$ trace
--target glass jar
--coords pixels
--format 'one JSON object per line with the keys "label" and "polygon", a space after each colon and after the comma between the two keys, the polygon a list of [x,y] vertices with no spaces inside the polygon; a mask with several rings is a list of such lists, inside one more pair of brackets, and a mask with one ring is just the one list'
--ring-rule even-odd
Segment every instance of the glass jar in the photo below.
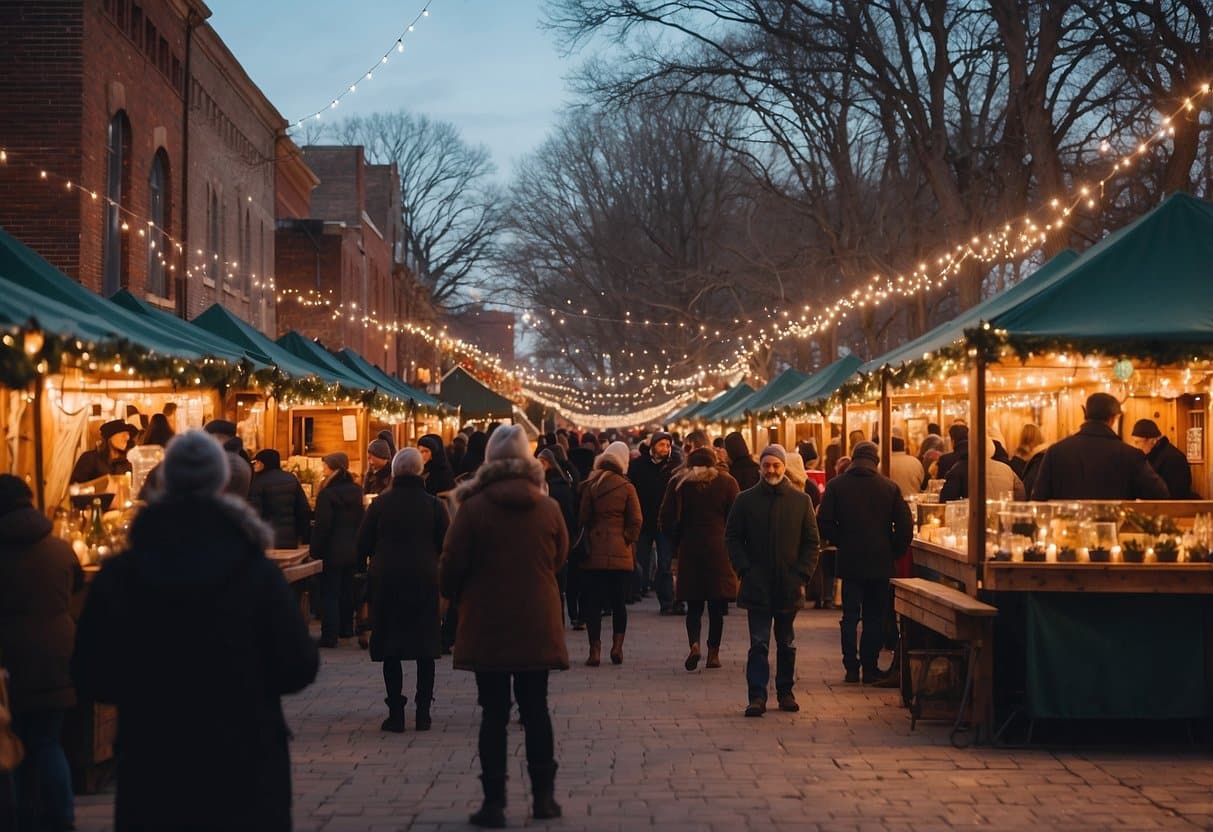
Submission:
{"label": "glass jar", "polygon": [[1079,503],[1053,503],[1053,518],[1051,522],[1051,544],[1055,547],[1056,561],[1060,563],[1075,563],[1085,560],[1086,551],[1083,523],[1084,509]]}
{"label": "glass jar", "polygon": [[1088,521],[1086,525],[1087,531],[1087,539],[1088,557],[1091,563],[1109,563],[1116,559],[1120,552],[1117,533],[1118,525],[1117,521]]}
{"label": "glass jar", "polygon": [[1033,542],[1036,528],[1031,504],[1011,501],[999,514],[999,543],[995,555],[995,560],[1022,562],[1024,558],[1024,552]]}

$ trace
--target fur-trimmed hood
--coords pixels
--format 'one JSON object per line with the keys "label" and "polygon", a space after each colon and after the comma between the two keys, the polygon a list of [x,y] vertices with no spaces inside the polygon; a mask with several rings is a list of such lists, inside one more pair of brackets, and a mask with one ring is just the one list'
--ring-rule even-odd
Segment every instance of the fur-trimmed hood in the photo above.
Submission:
{"label": "fur-trimmed hood", "polygon": [[[455,491],[455,499],[461,503],[499,483],[515,480],[520,480],[533,486],[536,493],[541,495],[545,479],[543,465],[535,458],[507,458],[484,463],[477,471],[472,479],[458,486]],[[494,489],[494,490],[514,494],[518,489]]]}
{"label": "fur-trimmed hood", "polygon": [[714,453],[707,449],[697,449],[691,453],[687,459],[686,465],[678,470],[673,477],[674,488],[678,488],[687,482],[699,483],[697,482],[709,483],[716,479],[720,473]]}

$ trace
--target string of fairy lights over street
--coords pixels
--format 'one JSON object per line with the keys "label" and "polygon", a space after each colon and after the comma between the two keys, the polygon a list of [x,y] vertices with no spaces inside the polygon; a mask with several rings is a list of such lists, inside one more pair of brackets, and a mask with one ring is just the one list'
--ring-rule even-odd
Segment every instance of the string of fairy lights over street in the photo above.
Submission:
{"label": "string of fairy lights over street", "polygon": [[[611,418],[622,424],[649,421],[669,413],[704,390],[709,380],[741,378],[756,355],[789,338],[809,338],[841,323],[851,312],[941,289],[970,262],[989,264],[1025,257],[1046,243],[1050,235],[1066,227],[1074,211],[1101,209],[1108,182],[1127,174],[1150,149],[1174,134],[1173,119],[1207,105],[1211,84],[1203,83],[1170,114],[1159,119],[1149,136],[1134,138],[1128,150],[1116,151],[1113,137],[1100,142],[1099,153],[1114,161],[1107,175],[1089,184],[1075,184],[1065,195],[1052,198],[1031,213],[995,229],[956,243],[901,275],[876,274],[864,285],[824,305],[805,306],[797,317],[785,310],[764,309],[766,320],[752,317],[743,320],[747,333],[733,337],[734,350],[728,358],[691,369],[670,369],[671,356],[655,355],[652,367],[619,373],[583,376],[523,367],[506,367],[499,357],[448,335],[445,329],[387,316],[370,315],[353,304],[339,304],[330,296],[278,288],[272,275],[247,274],[253,288],[273,291],[277,300],[327,306],[335,318],[383,332],[415,335],[470,362],[541,404],[601,425]],[[145,216],[107,197],[101,190],[16,158],[0,143],[0,167],[29,170],[37,180],[119,211],[122,231],[147,241],[148,251],[171,275],[179,270],[172,251],[183,260],[185,276],[224,274],[229,278],[238,277],[240,263],[203,248],[186,249],[185,244]],[[564,326],[568,319],[579,318],[628,326],[697,329],[707,337],[721,338],[722,330],[683,322],[660,321],[626,314],[623,318],[596,315],[587,307],[566,298],[565,306],[523,311],[522,324],[532,328]],[[430,12],[427,4],[392,47],[399,50],[403,38]],[[647,401],[648,405],[622,414],[620,405]],[[642,383],[641,389],[620,393],[617,389]],[[353,84],[333,102],[356,92]],[[297,125],[333,107],[305,116]],[[740,317],[732,325],[743,326]]]}

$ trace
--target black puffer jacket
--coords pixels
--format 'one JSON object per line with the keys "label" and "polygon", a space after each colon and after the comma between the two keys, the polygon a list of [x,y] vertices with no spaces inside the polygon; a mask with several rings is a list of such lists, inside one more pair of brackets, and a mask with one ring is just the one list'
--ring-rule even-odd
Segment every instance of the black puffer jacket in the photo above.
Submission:
{"label": "black puffer jacket", "polygon": [[662,461],[656,461],[650,456],[649,449],[645,448],[640,451],[640,456],[632,460],[628,466],[627,477],[634,486],[640,503],[642,518],[642,533],[655,534],[659,531],[660,511],[669,480],[682,464],[682,457],[675,449]]}
{"label": "black puffer jacket", "polygon": [[356,563],[356,538],[364,514],[362,489],[347,471],[343,470],[334,474],[317,495],[314,528],[311,535],[310,547],[312,557],[324,561],[327,566],[350,566]]}
{"label": "black puffer jacket", "polygon": [[165,498],[141,511],[131,530],[131,549],[105,563],[91,588],[80,621],[72,671],[80,694],[118,706],[116,829],[190,829],[290,830],[291,778],[287,727],[279,697],[310,685],[318,670],[318,654],[292,591],[277,565],[263,555],[270,533],[243,501],[228,497]]}
{"label": "black puffer jacket", "polygon": [[82,570],[69,544],[51,535],[52,523],[33,507],[24,507],[0,516],[0,662],[10,674],[9,689],[13,712],[66,709],[75,703],[75,695],[69,672],[69,663],[75,637],[75,623],[69,612],[71,596],[82,587]]}
{"label": "black puffer jacket", "polygon": [[827,484],[818,518],[821,535],[837,547],[837,576],[846,579],[868,579],[891,578],[894,573],[894,562],[906,554],[912,538],[913,528],[910,511],[896,483],[862,462],[857,462]]}
{"label": "black puffer jacket", "polygon": [[277,467],[271,467],[267,462],[265,470],[254,476],[248,494],[248,501],[266,522],[270,525],[273,532],[273,548],[290,549],[308,541],[311,519],[311,511],[307,499],[297,478],[292,474]]}

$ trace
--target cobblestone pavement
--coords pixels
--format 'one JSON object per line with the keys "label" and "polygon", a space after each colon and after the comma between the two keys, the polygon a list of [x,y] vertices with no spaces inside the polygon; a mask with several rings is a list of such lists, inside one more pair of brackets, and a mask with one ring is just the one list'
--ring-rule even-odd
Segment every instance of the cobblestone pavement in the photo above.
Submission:
{"label": "cobblestone pavement", "polygon": [[[1082,751],[955,749],[948,744],[946,725],[921,723],[913,733],[896,692],[842,684],[836,612],[806,610],[797,619],[799,714],[769,712],[762,719],[744,719],[745,618],[735,610],[726,620],[722,669],[686,673],[683,619],[659,617],[651,600],[631,608],[624,665],[584,668],[585,634],[568,632],[573,669],[552,675],[550,695],[559,761],[557,796],[565,811],[563,821],[530,821],[521,729],[511,725],[510,823],[563,830],[924,830],[974,827],[1088,829],[1213,828],[1213,764],[1207,755],[1184,750]],[[296,828],[308,832],[373,832],[462,829],[480,797],[475,747],[478,718],[472,676],[440,664],[434,731],[415,733],[411,703],[406,734],[390,735],[378,731],[385,713],[379,668],[350,642],[326,652],[316,684],[285,702],[292,729]],[[78,828],[87,832],[110,829],[112,794],[79,798]],[[406,690],[413,678],[406,664]]]}

